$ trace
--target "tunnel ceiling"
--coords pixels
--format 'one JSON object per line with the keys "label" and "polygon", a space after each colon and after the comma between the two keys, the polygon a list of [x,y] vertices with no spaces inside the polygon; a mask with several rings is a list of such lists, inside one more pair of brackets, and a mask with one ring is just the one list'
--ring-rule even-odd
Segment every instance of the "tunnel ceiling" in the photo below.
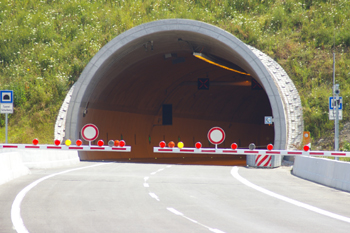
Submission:
{"label": "tunnel ceiling", "polygon": [[[94,89],[96,94],[92,94],[89,100],[89,108],[108,110],[110,111],[131,112],[142,114],[156,115],[160,113],[162,104],[172,104],[174,107],[174,117],[191,118],[195,119],[229,121],[253,123],[258,124],[262,122],[264,114],[271,115],[271,110],[265,91],[251,91],[251,77],[235,73],[207,63],[193,56],[191,50],[176,50],[173,45],[172,50],[164,49],[162,52],[154,53],[157,48],[154,40],[154,51],[146,51],[142,48],[136,50],[129,56],[134,56],[139,53],[143,54],[148,53],[148,57],[136,63],[130,63],[129,67],[125,68],[122,72],[118,73],[118,67],[111,68],[103,82]],[[209,90],[198,90],[197,83],[199,78],[210,78],[210,86]],[[260,118],[256,116],[255,112],[260,114]],[[170,56],[171,53],[171,57],[165,58],[165,55]],[[255,92],[253,96],[251,92]]]}
{"label": "tunnel ceiling", "polygon": [[[75,138],[80,130],[84,111],[95,109],[153,115],[159,115],[163,104],[172,104],[174,117],[207,120],[232,121],[246,123],[261,124],[265,115],[273,115],[275,131],[275,148],[286,148],[300,141],[303,127],[299,96],[293,84],[284,71],[277,63],[259,51],[246,45],[230,34],[211,25],[191,20],[161,20],[138,26],[118,36],[100,50],[84,70],[76,84],[68,111],[66,125],[66,137]],[[251,75],[240,74],[208,63],[193,56],[194,52],[200,53],[215,57],[227,65]],[[197,90],[197,78],[210,78],[210,90]],[[252,90],[250,83],[255,80],[262,86],[263,90]]]}

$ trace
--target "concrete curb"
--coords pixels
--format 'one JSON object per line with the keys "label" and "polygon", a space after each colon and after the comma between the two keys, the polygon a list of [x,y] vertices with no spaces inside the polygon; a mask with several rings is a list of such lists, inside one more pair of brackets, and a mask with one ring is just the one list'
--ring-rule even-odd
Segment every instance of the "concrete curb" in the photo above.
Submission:
{"label": "concrete curb", "polygon": [[296,156],[295,159],[292,173],[297,176],[318,183],[334,188],[341,190],[350,192],[350,163],[322,158],[309,157],[305,156]]}
{"label": "concrete curb", "polygon": [[50,154],[46,151],[38,150],[18,150],[4,149],[0,151],[0,185],[10,181],[21,176],[27,175],[31,173],[29,169],[45,169],[54,168],[73,165],[79,163],[80,161],[77,151],[50,151]]}

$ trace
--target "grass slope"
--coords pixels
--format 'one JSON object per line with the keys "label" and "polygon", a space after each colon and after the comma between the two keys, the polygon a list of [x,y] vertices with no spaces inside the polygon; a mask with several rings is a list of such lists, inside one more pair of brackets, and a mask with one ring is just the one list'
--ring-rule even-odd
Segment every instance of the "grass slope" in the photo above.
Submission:
{"label": "grass slope", "polygon": [[[346,0],[211,0],[51,0],[0,0],[0,89],[14,90],[15,100],[15,112],[9,116],[9,142],[28,143],[35,137],[39,138],[41,143],[52,143],[55,119],[61,104],[69,88],[77,79],[85,66],[101,47],[119,34],[140,24],[160,19],[177,18],[195,19],[215,25],[231,33],[246,43],[263,51],[280,63],[292,79],[299,91],[302,101],[305,125],[305,130],[311,131],[313,139],[329,136],[332,132],[334,122],[328,120],[328,98],[331,94],[332,78],[332,51],[336,51],[336,82],[340,84],[341,91],[344,101],[343,122],[350,120],[347,110],[350,99],[350,20],[350,2]],[[0,142],[5,142],[4,113],[0,117]]]}

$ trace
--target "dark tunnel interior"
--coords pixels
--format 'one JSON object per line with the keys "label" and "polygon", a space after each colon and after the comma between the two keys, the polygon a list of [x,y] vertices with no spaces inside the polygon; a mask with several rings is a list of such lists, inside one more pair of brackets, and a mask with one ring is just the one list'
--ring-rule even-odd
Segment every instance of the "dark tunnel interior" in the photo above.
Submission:
{"label": "dark tunnel interior", "polygon": [[259,81],[254,79],[254,75],[244,75],[207,62],[194,56],[195,51],[212,57],[220,63],[239,71],[250,73],[233,61],[239,59],[223,45],[210,41],[205,38],[195,41],[196,36],[173,35],[156,35],[152,37],[139,39],[123,53],[114,56],[123,56],[104,68],[103,74],[99,80],[91,85],[92,91],[86,103],[86,113],[81,119],[81,126],[88,123],[94,123],[100,130],[99,138],[105,141],[125,139],[127,145],[132,146],[132,153],[80,152],[80,158],[86,160],[152,160],[171,159],[175,162],[186,163],[186,158],[199,159],[212,158],[212,155],[154,154],[153,147],[158,145],[163,140],[167,143],[171,141],[177,142],[182,141],[186,147],[193,147],[198,140],[205,147],[212,147],[207,138],[207,133],[213,126],[218,126],[224,129],[226,134],[226,140],[218,147],[229,148],[232,143],[237,143],[240,148],[247,148],[250,143],[255,143],[258,148],[266,148],[267,143],[274,143],[274,126],[264,125],[264,116],[272,116],[272,111],[267,94],[259,85]]}

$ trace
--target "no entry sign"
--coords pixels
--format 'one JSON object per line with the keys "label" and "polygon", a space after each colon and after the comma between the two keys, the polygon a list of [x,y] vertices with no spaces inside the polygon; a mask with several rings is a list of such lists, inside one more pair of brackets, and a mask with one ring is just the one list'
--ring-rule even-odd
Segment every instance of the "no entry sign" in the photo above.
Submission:
{"label": "no entry sign", "polygon": [[219,127],[214,127],[210,129],[207,136],[209,141],[213,144],[216,145],[218,145],[222,143],[225,139],[225,133],[223,129]]}
{"label": "no entry sign", "polygon": [[83,127],[81,131],[81,134],[84,140],[88,141],[92,141],[96,140],[99,134],[99,131],[97,127],[93,124],[87,124],[84,126]]}

